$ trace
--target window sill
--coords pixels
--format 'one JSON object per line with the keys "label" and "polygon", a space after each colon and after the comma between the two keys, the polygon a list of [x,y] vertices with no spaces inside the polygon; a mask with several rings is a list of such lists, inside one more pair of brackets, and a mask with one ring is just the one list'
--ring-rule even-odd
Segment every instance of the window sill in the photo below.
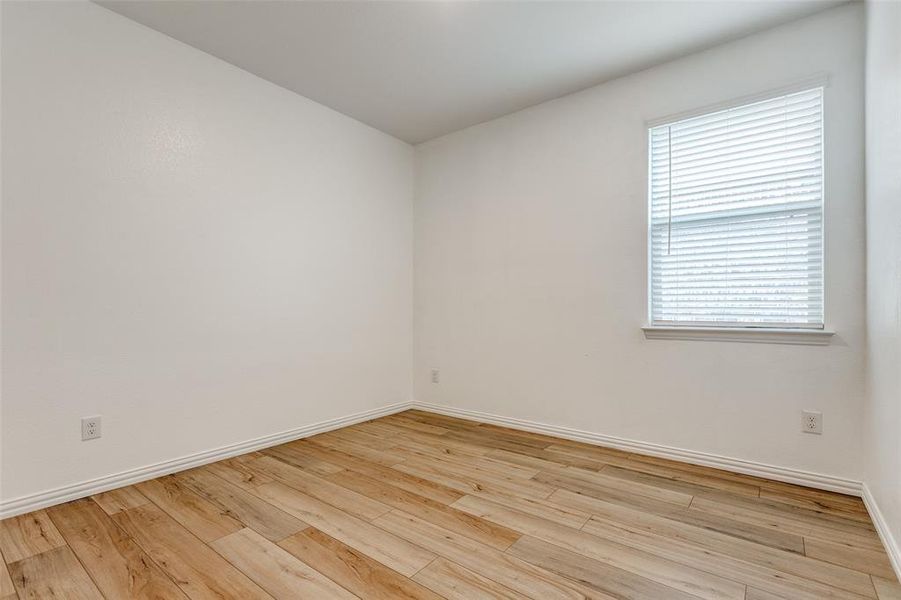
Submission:
{"label": "window sill", "polygon": [[688,327],[642,326],[646,339],[713,341],[752,343],[787,344],[824,346],[829,345],[835,332],[817,329],[782,329],[748,328]]}

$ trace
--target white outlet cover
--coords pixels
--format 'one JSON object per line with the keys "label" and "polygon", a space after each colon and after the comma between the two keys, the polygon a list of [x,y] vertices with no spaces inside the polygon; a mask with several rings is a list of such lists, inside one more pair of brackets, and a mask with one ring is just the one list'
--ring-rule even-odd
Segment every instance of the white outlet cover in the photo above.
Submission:
{"label": "white outlet cover", "polygon": [[81,418],[81,425],[82,441],[96,439],[101,437],[101,416],[88,417]]}
{"label": "white outlet cover", "polygon": [[802,432],[813,434],[822,434],[822,429],[823,417],[821,412],[812,410],[804,410],[802,413]]}

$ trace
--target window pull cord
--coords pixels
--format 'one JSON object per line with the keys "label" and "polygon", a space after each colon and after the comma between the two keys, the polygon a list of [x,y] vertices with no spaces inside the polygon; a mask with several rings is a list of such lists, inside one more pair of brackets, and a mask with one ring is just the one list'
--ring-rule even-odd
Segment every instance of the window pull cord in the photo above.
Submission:
{"label": "window pull cord", "polygon": [[669,256],[671,252],[672,219],[672,145],[671,141],[672,129],[671,125],[667,127],[668,135],[668,221],[667,244],[667,255]]}

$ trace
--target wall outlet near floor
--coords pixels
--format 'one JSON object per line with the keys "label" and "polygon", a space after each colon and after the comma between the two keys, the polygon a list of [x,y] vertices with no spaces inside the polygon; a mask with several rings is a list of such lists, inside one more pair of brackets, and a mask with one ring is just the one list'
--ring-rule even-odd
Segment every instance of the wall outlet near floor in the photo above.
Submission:
{"label": "wall outlet near floor", "polygon": [[101,416],[95,416],[91,417],[85,417],[81,419],[81,423],[82,441],[100,438],[101,436]]}
{"label": "wall outlet near floor", "polygon": [[802,432],[814,434],[822,434],[822,413],[818,411],[808,410],[804,410],[802,413]]}
{"label": "wall outlet near floor", "polygon": [[440,370],[437,368],[432,368],[430,372],[431,379],[431,383],[436,384],[440,383]]}

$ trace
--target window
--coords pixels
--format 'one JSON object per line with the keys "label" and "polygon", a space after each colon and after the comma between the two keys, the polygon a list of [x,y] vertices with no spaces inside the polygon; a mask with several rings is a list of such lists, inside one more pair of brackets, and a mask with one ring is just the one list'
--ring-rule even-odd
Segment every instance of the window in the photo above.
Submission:
{"label": "window", "polygon": [[649,131],[649,308],[651,326],[773,328],[824,328],[823,216],[823,89],[819,87],[651,127]]}

